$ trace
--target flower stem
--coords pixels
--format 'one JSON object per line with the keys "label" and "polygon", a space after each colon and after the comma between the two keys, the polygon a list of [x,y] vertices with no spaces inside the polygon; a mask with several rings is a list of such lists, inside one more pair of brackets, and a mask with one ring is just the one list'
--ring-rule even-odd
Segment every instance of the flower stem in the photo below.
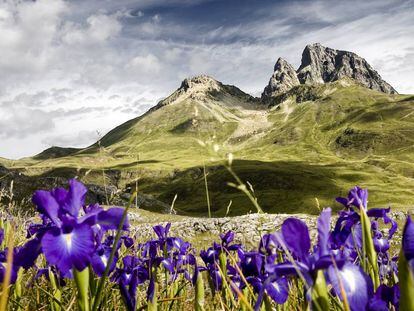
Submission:
{"label": "flower stem", "polygon": [[84,270],[80,271],[74,269],[74,278],[78,291],[79,296],[78,297],[78,305],[80,310],[83,311],[89,311],[90,309],[89,294],[89,268],[85,268]]}

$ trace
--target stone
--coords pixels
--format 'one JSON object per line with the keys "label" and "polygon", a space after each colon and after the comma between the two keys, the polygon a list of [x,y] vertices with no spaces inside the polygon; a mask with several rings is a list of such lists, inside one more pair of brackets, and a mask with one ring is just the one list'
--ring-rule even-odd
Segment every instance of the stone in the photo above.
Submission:
{"label": "stone", "polygon": [[295,70],[292,65],[282,58],[279,58],[276,63],[274,67],[274,72],[262,94],[262,100],[270,97],[274,97],[278,95],[287,91],[293,87],[300,84],[300,83]]}
{"label": "stone", "polygon": [[397,92],[392,86],[382,79],[378,72],[374,70],[368,62],[363,58],[354,53],[325,47],[318,43],[306,46],[302,54],[301,64],[297,71],[297,76],[301,84],[309,84],[333,82],[345,77],[352,78],[366,87],[375,90],[389,94],[396,94]]}
{"label": "stone", "polygon": [[301,85],[312,85],[323,84],[336,81],[342,81],[348,79],[352,79],[358,83],[370,89],[389,94],[397,94],[397,91],[379,75],[365,59],[352,52],[332,49],[333,48],[325,47],[318,43],[314,43],[306,46],[302,54],[301,64],[296,71],[286,60],[279,58],[275,64],[274,71],[269,81],[262,94],[261,99],[265,103],[272,99],[280,97],[296,86]]}

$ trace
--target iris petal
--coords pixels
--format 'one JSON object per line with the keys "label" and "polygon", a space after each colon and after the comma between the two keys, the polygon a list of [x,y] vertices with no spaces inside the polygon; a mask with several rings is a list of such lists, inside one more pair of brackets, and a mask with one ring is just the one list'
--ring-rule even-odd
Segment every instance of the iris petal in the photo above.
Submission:
{"label": "iris petal", "polygon": [[39,212],[45,215],[51,219],[57,226],[61,226],[61,221],[58,217],[59,210],[60,208],[58,203],[53,196],[49,191],[41,190],[37,190],[34,194],[32,198],[33,203],[37,206]]}
{"label": "iris petal", "polygon": [[61,272],[65,274],[72,268],[75,268],[80,271],[89,265],[94,248],[94,239],[92,230],[88,225],[82,224],[77,226],[69,233],[62,233],[62,231],[56,228],[47,232],[42,239],[42,249],[49,264],[56,265]]}
{"label": "iris petal", "polygon": [[75,179],[71,179],[70,181],[69,179],[69,190],[67,193],[65,200],[62,200],[62,208],[68,212],[70,214],[75,217],[77,217],[80,209],[81,209],[84,204],[85,198],[87,191],[86,187],[80,182]]}
{"label": "iris petal", "polygon": [[408,216],[407,219],[406,223],[404,227],[402,242],[403,251],[407,261],[409,261],[414,258],[414,224],[411,219],[411,216]]}
{"label": "iris petal", "polygon": [[[123,214],[125,209],[121,208],[110,208],[110,209],[102,211],[97,214],[97,224],[98,224],[105,230],[117,230],[122,219]],[[129,227],[128,217],[127,217],[124,222],[122,229],[126,231]]]}
{"label": "iris petal", "polygon": [[342,287],[344,291],[351,310],[365,310],[372,292],[372,283],[367,275],[362,270],[360,267],[350,263],[345,263],[341,269],[337,269],[332,266],[328,269],[328,273],[329,279],[337,295],[339,295],[343,300],[342,293]]}
{"label": "iris petal", "polygon": [[289,218],[284,221],[281,229],[284,241],[288,249],[301,260],[306,260],[311,244],[307,225],[302,221],[298,219],[293,218]]}
{"label": "iris petal", "polygon": [[280,278],[280,279],[265,285],[265,290],[268,295],[278,304],[282,304],[286,302],[289,294],[288,287],[288,283],[286,278]]}
{"label": "iris petal", "polygon": [[325,255],[329,252],[328,249],[328,242],[330,233],[330,229],[331,209],[327,208],[323,210],[318,218],[317,222],[318,236],[318,242],[319,254],[320,256]]}

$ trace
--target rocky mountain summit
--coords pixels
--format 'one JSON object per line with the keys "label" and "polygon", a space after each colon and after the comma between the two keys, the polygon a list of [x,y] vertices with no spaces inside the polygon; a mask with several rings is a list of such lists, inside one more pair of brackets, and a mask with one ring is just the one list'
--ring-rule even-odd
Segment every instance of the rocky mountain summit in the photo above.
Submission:
{"label": "rocky mountain summit", "polygon": [[212,99],[222,98],[227,95],[236,97],[246,101],[254,102],[256,99],[232,85],[226,85],[207,75],[199,75],[191,78],[187,78],[183,80],[179,88],[169,96],[162,100],[152,109],[156,110],[166,105],[169,105],[177,102],[181,102],[187,99],[193,100],[204,101]]}
{"label": "rocky mountain summit", "polygon": [[282,58],[279,58],[276,63],[274,67],[274,72],[270,80],[268,85],[266,86],[262,95],[262,98],[274,97],[289,90],[293,87],[300,84],[297,74],[294,68],[287,61]]}
{"label": "rocky mountain summit", "polygon": [[374,70],[366,60],[354,53],[325,47],[318,43],[306,46],[302,54],[301,64],[299,68],[295,71],[292,66],[286,61],[280,58],[276,63],[273,74],[262,95],[262,100],[266,100],[271,99],[289,90],[293,87],[302,84],[310,85],[327,83],[336,81],[345,78],[351,78],[366,87],[375,90],[389,94],[396,94],[397,92],[391,85],[382,79],[378,72]]}

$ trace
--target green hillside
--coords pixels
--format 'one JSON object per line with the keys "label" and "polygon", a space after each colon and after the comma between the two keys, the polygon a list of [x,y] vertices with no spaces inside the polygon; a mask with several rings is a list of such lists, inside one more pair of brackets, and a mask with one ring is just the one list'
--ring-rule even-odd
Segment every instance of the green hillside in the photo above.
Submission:
{"label": "green hillside", "polygon": [[[224,215],[231,200],[230,215],[256,211],[244,194],[226,184],[235,180],[223,166],[228,153],[234,154],[233,169],[242,180],[251,183],[260,204],[266,212],[298,212],[317,213],[316,197],[321,206],[335,206],[332,197],[345,193],[348,188],[357,184],[370,189],[370,206],[391,204],[396,209],[408,209],[414,205],[414,96],[382,93],[368,89],[348,79],[321,85],[299,85],[266,105],[232,86],[226,86],[210,78],[204,76],[184,81],[179,89],[144,115],[125,123],[108,133],[100,142],[82,150],[55,148],[34,157],[12,162],[2,161],[8,169],[18,169],[32,179],[76,176],[90,183],[103,184],[103,169],[107,185],[113,185],[124,191],[138,179],[139,191],[169,205],[176,194],[175,211],[185,215],[207,215],[207,209],[203,168],[205,163],[212,210],[216,216]],[[159,212],[159,206],[144,206],[144,208]]]}

